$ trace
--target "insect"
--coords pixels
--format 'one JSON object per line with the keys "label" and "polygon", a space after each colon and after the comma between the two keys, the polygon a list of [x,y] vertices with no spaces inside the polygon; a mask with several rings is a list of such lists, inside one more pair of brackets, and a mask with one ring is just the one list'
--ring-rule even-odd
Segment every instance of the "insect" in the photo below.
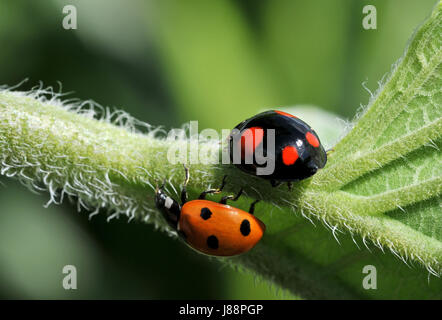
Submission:
{"label": "insect", "polygon": [[[315,174],[321,168],[325,166],[327,159],[327,154],[314,130],[302,120],[288,113],[281,111],[273,110],[260,113],[240,123],[234,128],[229,136],[229,152],[231,161],[240,169],[250,174],[259,176],[270,181],[273,186],[277,186],[283,182],[288,182],[291,188],[290,182],[305,179]],[[267,161],[273,161],[274,169],[267,174],[257,174],[257,169],[264,166],[262,161],[257,161],[257,154],[258,150]],[[269,139],[274,136],[273,144],[274,148],[269,148]],[[269,129],[274,129],[274,135],[269,136]]]}
{"label": "insect", "polygon": [[226,177],[225,175],[220,187],[216,189],[210,189],[202,192],[197,200],[188,201],[186,187],[189,180],[189,169],[185,167],[186,178],[181,193],[181,205],[175,200],[166,195],[163,190],[164,186],[157,188],[155,199],[157,208],[161,210],[166,220],[172,228],[176,230],[181,238],[191,247],[196,250],[205,254],[217,256],[232,256],[244,253],[253,248],[261,239],[265,231],[265,224],[254,216],[255,205],[259,200],[253,201],[248,212],[226,204],[228,200],[237,201],[243,192],[242,188],[237,195],[223,196],[219,203],[207,200],[205,198],[207,194],[216,194],[221,192],[225,185]]}

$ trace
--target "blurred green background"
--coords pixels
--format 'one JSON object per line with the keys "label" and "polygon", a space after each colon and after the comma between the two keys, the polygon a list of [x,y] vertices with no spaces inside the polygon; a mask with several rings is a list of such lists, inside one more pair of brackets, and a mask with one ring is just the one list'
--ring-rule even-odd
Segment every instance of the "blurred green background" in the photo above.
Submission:
{"label": "blurred green background", "polygon": [[[265,108],[295,105],[315,105],[349,119],[353,117],[360,105],[368,102],[369,94],[362,86],[363,81],[372,92],[378,87],[377,83],[401,55],[412,32],[432,10],[435,0],[376,0],[366,1],[344,0],[299,1],[291,0],[193,1],[55,0],[51,1],[1,0],[0,5],[0,84],[14,85],[29,77],[20,90],[29,89],[41,82],[58,90],[58,80],[63,84],[63,92],[75,92],[68,97],[94,100],[103,105],[124,109],[139,119],[156,126],[177,127],[188,120],[198,120],[200,130],[209,127],[217,129],[232,127],[242,120]],[[48,199],[48,194],[34,195],[13,180],[0,178],[0,298],[54,298],[241,299],[295,298],[289,294],[256,280],[252,275],[237,272],[213,260],[197,254],[150,226],[121,218],[107,223],[103,213],[88,221],[88,212],[79,212],[71,205],[43,207]],[[76,265],[78,273],[78,290],[65,291],[62,287],[62,267],[69,264]],[[69,4],[77,6],[78,30],[62,29],[63,7]],[[377,7],[377,30],[362,29],[362,9],[367,3]]]}

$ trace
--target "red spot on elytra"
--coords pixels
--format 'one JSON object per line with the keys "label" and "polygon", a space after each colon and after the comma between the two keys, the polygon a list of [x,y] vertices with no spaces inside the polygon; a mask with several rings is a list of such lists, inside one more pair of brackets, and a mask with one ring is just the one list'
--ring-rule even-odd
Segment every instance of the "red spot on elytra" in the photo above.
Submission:
{"label": "red spot on elytra", "polygon": [[257,146],[262,142],[264,134],[264,132],[263,128],[259,127],[252,127],[247,129],[242,133],[241,138],[240,149],[241,147],[241,157],[244,158],[246,154],[248,155],[252,155]]}
{"label": "red spot on elytra", "polygon": [[316,148],[319,147],[320,144],[318,139],[313,133],[309,132],[306,133],[306,138],[309,144]]}
{"label": "red spot on elytra", "polygon": [[291,165],[292,165],[295,163],[299,156],[297,150],[294,146],[286,146],[282,151],[282,159],[284,164],[288,166]]}
{"label": "red spot on elytra", "polygon": [[281,115],[293,118],[297,118],[297,117],[286,112],[275,110],[273,111]]}

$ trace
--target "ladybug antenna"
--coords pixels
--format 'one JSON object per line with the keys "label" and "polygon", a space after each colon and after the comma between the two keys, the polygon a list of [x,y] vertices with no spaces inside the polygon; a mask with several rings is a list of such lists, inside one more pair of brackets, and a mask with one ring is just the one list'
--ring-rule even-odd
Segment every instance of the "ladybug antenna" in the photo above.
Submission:
{"label": "ladybug antenna", "polygon": [[221,186],[218,188],[218,189],[220,193],[223,189],[226,183],[227,175],[224,175]]}
{"label": "ladybug antenna", "polygon": [[160,187],[158,187],[158,183],[156,183],[156,187],[155,190],[157,194],[159,191],[164,189],[166,181],[166,179],[165,177]]}
{"label": "ladybug antenna", "polygon": [[184,185],[182,186],[186,187],[188,183],[190,178],[189,169],[184,163],[183,165],[185,172],[185,178]]}

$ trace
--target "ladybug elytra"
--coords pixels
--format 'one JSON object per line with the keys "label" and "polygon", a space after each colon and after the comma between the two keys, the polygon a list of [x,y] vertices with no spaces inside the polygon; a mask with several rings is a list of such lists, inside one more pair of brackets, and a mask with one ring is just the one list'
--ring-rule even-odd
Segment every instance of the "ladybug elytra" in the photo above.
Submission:
{"label": "ladybug elytra", "polygon": [[187,195],[186,186],[189,179],[189,171],[185,166],[186,174],[186,179],[181,192],[181,205],[175,200],[164,194],[163,187],[157,188],[155,199],[157,208],[161,210],[166,220],[169,224],[189,246],[198,251],[205,254],[219,256],[233,256],[246,252],[251,249],[259,242],[263,235],[265,230],[265,224],[254,216],[254,208],[258,200],[254,201],[250,207],[249,212],[227,205],[227,200],[235,201],[242,195],[242,188],[236,196],[231,195],[222,197],[219,203],[205,199],[206,195],[220,193],[225,185],[226,175],[224,178],[220,187],[216,189],[210,189],[202,192],[197,200],[187,201]]}
{"label": "ladybug elytra", "polygon": [[[296,181],[308,178],[325,166],[327,159],[327,154],[316,133],[310,126],[300,119],[288,113],[281,111],[273,110],[260,113],[240,123],[234,128],[229,136],[229,152],[231,161],[240,169],[250,174],[259,176],[270,181],[274,187],[283,182],[287,182]],[[273,163],[272,171],[261,174],[257,171],[265,165],[258,159],[259,150],[263,158]]]}

